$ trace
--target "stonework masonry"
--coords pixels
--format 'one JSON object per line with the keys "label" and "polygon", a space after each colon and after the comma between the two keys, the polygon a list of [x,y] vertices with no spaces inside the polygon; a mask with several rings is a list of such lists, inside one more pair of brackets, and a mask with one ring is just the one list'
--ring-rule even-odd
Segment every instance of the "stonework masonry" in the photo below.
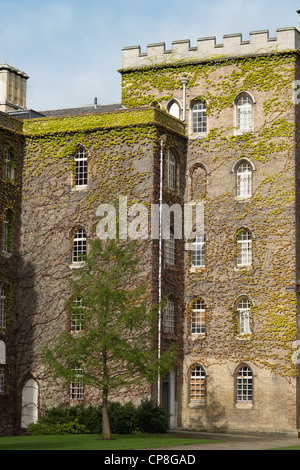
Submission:
{"label": "stonework masonry", "polygon": [[[161,253],[158,239],[138,240],[138,254],[150,304],[157,304],[160,291],[168,304],[163,313],[161,337],[163,348],[174,341],[179,347],[178,361],[168,375],[161,378],[159,391],[145,386],[123,391],[110,399],[138,402],[143,396],[158,399],[170,413],[169,427],[203,431],[299,435],[299,369],[297,352],[300,278],[299,247],[299,102],[297,89],[300,77],[300,31],[293,27],[277,29],[276,38],[270,38],[268,31],[251,32],[249,41],[243,41],[240,34],[226,35],[221,46],[212,38],[199,39],[195,48],[186,40],[173,42],[170,52],[163,43],[149,45],[146,54],[137,46],[123,48],[122,103],[113,109],[90,108],[52,111],[33,119],[5,113],[0,114],[1,199],[0,206],[2,253],[0,267],[0,278],[7,322],[0,324],[0,406],[7,411],[0,414],[0,434],[18,433],[27,421],[36,419],[45,406],[78,403],[70,398],[68,385],[54,382],[40,360],[41,345],[53,343],[59,331],[71,325],[64,306],[70,294],[68,280],[75,268],[72,264],[72,248],[76,231],[83,227],[90,238],[94,229],[96,209],[101,202],[127,196],[129,203],[140,202],[149,207],[160,202],[160,184],[163,184],[162,202],[168,206],[202,207],[204,215],[204,227],[193,226],[194,232],[186,239],[163,240]],[[74,157],[80,149],[88,156],[88,182],[83,189],[74,185]],[[99,403],[101,397],[97,391],[86,388],[81,404]],[[28,414],[28,393],[30,387],[35,389],[34,413]],[[9,225],[9,243],[4,251],[5,231]],[[171,216],[171,233],[176,221]],[[15,217],[6,219],[9,210]],[[161,157],[163,161],[163,175],[160,171]]]}

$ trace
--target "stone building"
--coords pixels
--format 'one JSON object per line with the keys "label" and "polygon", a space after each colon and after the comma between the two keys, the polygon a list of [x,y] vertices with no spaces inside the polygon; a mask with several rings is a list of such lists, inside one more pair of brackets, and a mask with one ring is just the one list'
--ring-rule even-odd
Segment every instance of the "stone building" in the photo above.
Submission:
{"label": "stone building", "polygon": [[[69,295],[67,279],[76,267],[78,253],[92,234],[95,213],[98,206],[109,198],[127,197],[129,204],[137,201],[147,206],[163,203],[175,210],[169,239],[144,239],[138,241],[144,277],[148,284],[149,299],[155,304],[162,297],[167,299],[158,328],[158,339],[164,345],[173,340],[181,347],[178,362],[172,371],[158,383],[157,389],[134,389],[126,396],[111,398],[132,400],[152,395],[168,408],[171,428],[229,432],[276,433],[298,435],[299,422],[298,333],[299,245],[299,213],[298,96],[300,33],[296,27],[277,29],[275,38],[270,38],[268,31],[251,32],[247,42],[238,34],[224,36],[222,44],[216,44],[215,38],[201,38],[193,48],[187,40],[173,42],[171,50],[166,50],[164,43],[149,45],[145,54],[139,46],[123,48],[122,104],[37,112],[20,105],[18,110],[0,115],[0,155],[2,166],[0,215],[2,223],[0,342],[0,405],[9,411],[0,415],[1,433],[8,433],[36,419],[42,407],[59,403],[98,402],[100,397],[93,391],[71,391],[55,384],[40,362],[39,350],[42,344],[52,342],[61,328],[71,328],[64,302]],[[185,238],[176,233],[176,206],[182,209],[181,215],[200,208],[205,224],[193,225],[193,234]]]}

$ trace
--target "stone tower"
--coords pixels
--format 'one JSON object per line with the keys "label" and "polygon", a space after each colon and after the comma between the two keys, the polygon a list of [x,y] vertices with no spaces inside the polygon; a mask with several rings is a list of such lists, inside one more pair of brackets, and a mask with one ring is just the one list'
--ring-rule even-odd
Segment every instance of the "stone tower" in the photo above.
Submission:
{"label": "stone tower", "polygon": [[26,109],[26,87],[28,76],[23,72],[8,65],[9,64],[0,64],[0,111],[6,112],[13,111],[17,109]]}

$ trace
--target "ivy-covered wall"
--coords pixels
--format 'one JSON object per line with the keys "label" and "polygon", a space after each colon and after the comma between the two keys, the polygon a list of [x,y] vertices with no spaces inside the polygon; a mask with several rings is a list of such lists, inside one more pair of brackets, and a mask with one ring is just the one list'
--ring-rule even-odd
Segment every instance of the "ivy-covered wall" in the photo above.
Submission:
{"label": "ivy-covered wall", "polygon": [[[121,71],[123,88],[123,104],[127,106],[141,106],[156,102],[164,109],[168,109],[169,100],[176,99],[182,109],[183,99],[182,75],[189,78],[186,96],[186,121],[188,138],[187,173],[185,201],[204,203],[206,244],[205,267],[191,269],[191,253],[187,251],[185,258],[185,321],[182,413],[183,425],[187,428],[256,430],[279,429],[296,429],[298,425],[296,407],[298,399],[296,384],[298,373],[294,358],[294,342],[297,338],[297,314],[298,214],[296,210],[298,170],[295,106],[293,102],[293,85],[298,73],[298,56],[296,52],[277,54],[275,50],[272,54],[229,60],[219,59],[195,63],[180,63],[173,66],[161,66]],[[235,387],[235,370],[243,362],[253,368],[255,393],[253,409],[245,422],[236,406]],[[200,364],[207,373],[206,403],[198,407],[190,402],[189,389],[189,371],[194,364]],[[251,163],[253,170],[252,197],[246,200],[237,199],[235,165],[244,158]],[[246,92],[253,98],[252,117],[252,128],[250,132],[237,132],[236,99],[241,92]],[[249,268],[238,268],[236,234],[243,227],[247,227],[252,235],[253,261]],[[196,336],[190,333],[191,305],[194,296],[199,296],[205,303],[205,334]],[[237,327],[237,299],[245,295],[251,302],[251,334],[240,336]],[[207,105],[207,132],[199,136],[192,132],[192,103],[200,99]],[[205,173],[205,194],[197,201],[190,195],[192,169],[200,165]],[[281,397],[279,413],[278,402],[269,398],[275,394],[274,386]],[[219,406],[220,420],[214,415]]]}

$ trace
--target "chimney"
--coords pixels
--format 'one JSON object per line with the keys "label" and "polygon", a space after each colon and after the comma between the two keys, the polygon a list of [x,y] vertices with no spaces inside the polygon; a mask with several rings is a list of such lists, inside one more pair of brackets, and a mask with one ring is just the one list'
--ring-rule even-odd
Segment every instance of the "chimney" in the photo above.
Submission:
{"label": "chimney", "polygon": [[8,65],[4,63],[5,64],[0,64],[0,111],[4,112],[13,111],[19,109],[26,109],[26,95],[27,81],[29,77],[23,72]]}

